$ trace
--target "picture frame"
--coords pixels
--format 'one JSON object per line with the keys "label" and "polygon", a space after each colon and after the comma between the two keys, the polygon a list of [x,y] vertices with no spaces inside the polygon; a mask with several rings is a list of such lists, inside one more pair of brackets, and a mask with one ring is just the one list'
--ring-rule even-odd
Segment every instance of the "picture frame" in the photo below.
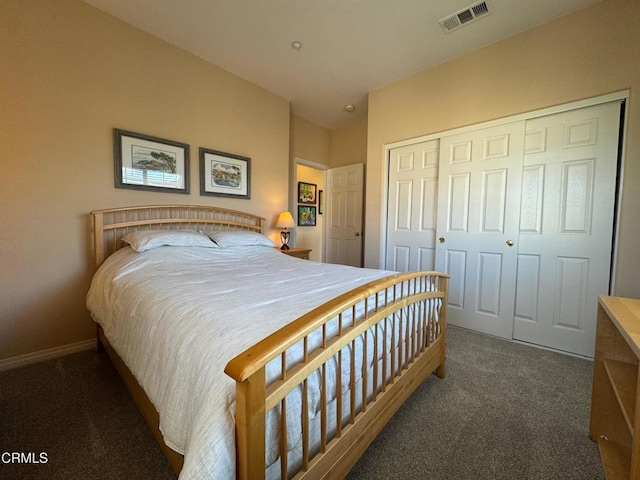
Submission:
{"label": "picture frame", "polygon": [[298,203],[305,204],[316,204],[316,197],[317,185],[305,182],[298,182]]}
{"label": "picture frame", "polygon": [[297,226],[316,226],[316,206],[302,205],[298,205]]}
{"label": "picture frame", "polygon": [[200,147],[199,151],[200,163],[200,194],[206,196],[230,197],[232,198],[247,199],[251,199],[251,159],[248,157]]}
{"label": "picture frame", "polygon": [[321,215],[324,213],[324,192],[323,190],[319,190],[318,193],[318,214]]}
{"label": "picture frame", "polygon": [[120,129],[114,128],[113,132],[114,142],[114,167],[115,187],[119,188],[189,194],[189,160],[190,148],[188,144]]}

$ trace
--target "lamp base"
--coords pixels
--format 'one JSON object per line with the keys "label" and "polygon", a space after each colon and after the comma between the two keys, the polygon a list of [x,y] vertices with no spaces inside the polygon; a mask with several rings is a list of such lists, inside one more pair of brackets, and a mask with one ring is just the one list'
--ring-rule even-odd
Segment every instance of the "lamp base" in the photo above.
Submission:
{"label": "lamp base", "polygon": [[288,250],[291,248],[288,246],[288,242],[290,237],[290,232],[286,229],[281,232],[281,239],[282,243],[281,250]]}

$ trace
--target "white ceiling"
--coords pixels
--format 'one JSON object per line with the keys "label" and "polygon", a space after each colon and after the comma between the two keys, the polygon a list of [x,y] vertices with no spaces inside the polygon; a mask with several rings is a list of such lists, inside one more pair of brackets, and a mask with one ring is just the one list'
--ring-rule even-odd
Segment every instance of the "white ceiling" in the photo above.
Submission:
{"label": "white ceiling", "polygon": [[[289,100],[294,113],[326,128],[335,129],[366,117],[368,92],[473,50],[592,4],[600,0],[487,0],[493,12],[446,35],[439,24],[439,20],[477,3],[477,0],[83,0],[90,4]],[[349,114],[342,109],[347,104],[355,104],[356,112]],[[293,41],[302,42],[302,48],[297,51],[290,46]]]}

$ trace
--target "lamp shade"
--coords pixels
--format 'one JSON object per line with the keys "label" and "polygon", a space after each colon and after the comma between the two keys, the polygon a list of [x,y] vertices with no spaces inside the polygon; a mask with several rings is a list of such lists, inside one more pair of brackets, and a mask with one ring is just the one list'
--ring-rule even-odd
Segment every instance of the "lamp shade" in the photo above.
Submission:
{"label": "lamp shade", "polygon": [[280,214],[276,224],[276,228],[291,228],[295,227],[295,223],[294,221],[291,213],[287,211],[288,212],[283,212]]}

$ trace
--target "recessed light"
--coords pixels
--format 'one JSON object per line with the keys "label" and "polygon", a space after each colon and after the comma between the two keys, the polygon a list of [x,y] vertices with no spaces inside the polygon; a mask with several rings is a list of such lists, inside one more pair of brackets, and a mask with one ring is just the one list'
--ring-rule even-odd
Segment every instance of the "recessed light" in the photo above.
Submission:
{"label": "recessed light", "polygon": [[351,104],[349,104],[344,106],[344,110],[349,113],[351,113],[355,111],[355,106]]}
{"label": "recessed light", "polygon": [[302,46],[302,43],[299,41],[294,41],[291,43],[291,47],[295,50],[297,51],[301,50]]}

